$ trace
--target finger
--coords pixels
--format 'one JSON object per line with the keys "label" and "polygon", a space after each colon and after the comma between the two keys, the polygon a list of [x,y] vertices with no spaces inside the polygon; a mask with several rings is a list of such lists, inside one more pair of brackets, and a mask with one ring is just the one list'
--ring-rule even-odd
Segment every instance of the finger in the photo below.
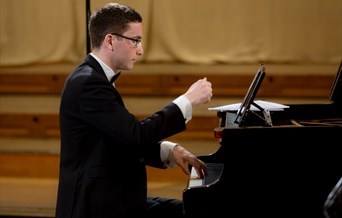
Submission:
{"label": "finger", "polygon": [[204,162],[200,160],[199,161],[201,168],[201,169],[206,177],[208,174],[206,166]]}
{"label": "finger", "polygon": [[202,170],[195,168],[196,171],[198,176],[200,177],[198,178],[204,179],[204,175],[202,171]]}
{"label": "finger", "polygon": [[203,177],[208,175],[206,169],[204,168],[195,168],[196,171],[198,176],[202,179],[203,179],[205,178]]}
{"label": "finger", "polygon": [[202,179],[205,178],[203,177],[208,175],[207,171],[206,166],[201,160],[197,159],[196,158],[194,165],[193,163],[193,168],[194,166],[198,176]]}
{"label": "finger", "polygon": [[202,168],[205,176],[208,176],[208,172],[206,166],[203,168]]}

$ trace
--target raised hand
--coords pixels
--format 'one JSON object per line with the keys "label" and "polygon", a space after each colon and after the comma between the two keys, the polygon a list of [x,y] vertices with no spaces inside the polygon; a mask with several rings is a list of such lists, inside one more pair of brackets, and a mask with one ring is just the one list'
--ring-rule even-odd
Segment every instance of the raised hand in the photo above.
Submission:
{"label": "raised hand", "polygon": [[212,93],[212,86],[211,82],[207,81],[207,80],[206,76],[205,78],[199,80],[192,84],[185,94],[183,95],[185,96],[189,99],[193,107],[196,107],[203,104],[208,103],[211,99],[213,94]]}

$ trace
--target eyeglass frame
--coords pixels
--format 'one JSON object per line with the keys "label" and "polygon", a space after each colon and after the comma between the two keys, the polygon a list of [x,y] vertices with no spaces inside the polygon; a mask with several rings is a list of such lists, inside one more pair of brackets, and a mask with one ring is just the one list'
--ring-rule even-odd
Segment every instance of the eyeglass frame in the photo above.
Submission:
{"label": "eyeglass frame", "polygon": [[120,34],[116,33],[111,33],[111,35],[113,35],[118,36],[123,38],[134,42],[134,46],[137,47],[139,47],[137,46],[141,43],[141,39],[129,38],[131,37],[124,36]]}

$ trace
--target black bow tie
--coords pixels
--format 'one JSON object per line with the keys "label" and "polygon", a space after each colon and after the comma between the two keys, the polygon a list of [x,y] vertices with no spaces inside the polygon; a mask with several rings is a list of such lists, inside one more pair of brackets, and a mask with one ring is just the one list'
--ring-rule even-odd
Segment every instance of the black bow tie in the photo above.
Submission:
{"label": "black bow tie", "polygon": [[120,76],[121,72],[121,71],[117,73],[112,77],[112,80],[111,78],[110,83],[114,83],[115,80]]}

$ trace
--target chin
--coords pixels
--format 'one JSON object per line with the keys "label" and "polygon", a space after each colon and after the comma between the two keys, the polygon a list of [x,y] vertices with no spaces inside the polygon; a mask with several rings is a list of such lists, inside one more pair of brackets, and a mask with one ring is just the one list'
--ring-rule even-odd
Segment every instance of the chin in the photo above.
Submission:
{"label": "chin", "polygon": [[126,70],[132,70],[134,66],[133,62],[132,64],[126,66]]}

